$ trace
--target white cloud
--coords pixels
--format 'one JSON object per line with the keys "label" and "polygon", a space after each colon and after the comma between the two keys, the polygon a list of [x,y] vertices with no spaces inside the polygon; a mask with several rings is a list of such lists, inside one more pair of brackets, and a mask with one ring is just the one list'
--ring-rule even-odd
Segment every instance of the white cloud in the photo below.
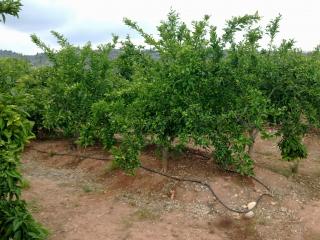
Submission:
{"label": "white cloud", "polygon": [[48,31],[48,27],[57,27],[62,26],[69,23],[74,17],[74,13],[71,8],[67,8],[65,5],[59,4],[53,0],[51,4],[49,1],[29,0],[27,1],[23,1],[24,6],[22,8],[19,18],[8,16],[6,26],[12,28],[25,32],[30,32],[35,31],[39,32],[44,31]]}
{"label": "white cloud", "polygon": [[30,32],[35,32],[45,41],[55,46],[53,39],[49,35],[50,30],[56,30],[66,35],[72,42],[80,44],[91,40],[94,44],[108,41],[111,37],[111,33],[118,34],[123,37],[128,33],[133,34],[133,39],[140,39],[121,22],[124,16],[136,21],[149,32],[154,33],[161,19],[165,18],[171,7],[181,14],[181,19],[188,22],[201,19],[204,14],[212,15],[211,22],[220,29],[224,26],[224,22],[232,17],[258,11],[263,18],[263,23],[265,24],[280,13],[283,15],[279,38],[294,38],[297,42],[297,46],[305,50],[310,50],[320,43],[320,18],[318,11],[320,4],[319,0],[284,0],[280,1],[276,0],[208,0],[187,1],[183,0],[164,0],[158,1],[136,0],[132,1],[128,0],[107,1],[99,0],[25,0],[20,19],[16,20],[8,19],[6,26],[0,26],[0,49],[8,49],[29,54],[37,51],[29,37]]}

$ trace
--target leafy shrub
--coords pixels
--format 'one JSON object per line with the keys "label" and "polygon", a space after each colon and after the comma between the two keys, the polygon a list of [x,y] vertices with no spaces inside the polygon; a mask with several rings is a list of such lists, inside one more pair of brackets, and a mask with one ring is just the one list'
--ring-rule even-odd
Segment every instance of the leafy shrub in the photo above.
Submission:
{"label": "leafy shrub", "polygon": [[[213,147],[213,155],[218,164],[225,168],[231,168],[245,175],[253,174],[254,162],[250,154],[256,137],[259,132],[264,136],[269,136],[267,127],[275,124],[279,126],[277,134],[283,138],[278,142],[283,158],[290,161],[306,157],[307,151],[301,142],[309,127],[319,127],[320,113],[320,86],[319,49],[308,55],[295,48],[293,40],[284,40],[280,46],[275,46],[274,41],[279,29],[280,15],[274,19],[264,28],[260,24],[261,17],[256,13],[232,18],[228,20],[221,36],[218,36],[217,28],[209,23],[209,16],[204,16],[202,20],[192,22],[192,27],[181,21],[176,11],[170,11],[168,18],[157,27],[159,38],[157,39],[147,33],[135,22],[125,18],[125,24],[138,32],[144,39],[150,50],[134,45],[128,37],[122,44],[119,57],[113,61],[108,58],[111,49],[115,47],[117,38],[110,44],[100,46],[98,50],[92,50],[90,43],[82,48],[73,46],[59,33],[52,31],[62,49],[55,52],[33,35],[33,42],[45,51],[53,65],[48,70],[46,77],[46,99],[43,107],[44,125],[52,129],[63,131],[64,135],[79,136],[78,142],[86,146],[100,141],[106,149],[111,149],[115,156],[115,163],[132,174],[135,167],[139,166],[139,153],[143,146],[149,143],[155,143],[164,150],[172,148],[177,144],[184,146],[191,142],[202,147]],[[121,134],[124,139],[118,148],[114,146],[116,133]],[[259,42],[267,37],[269,41],[267,50],[261,47]]]}
{"label": "leafy shrub", "polygon": [[301,52],[299,49],[294,48],[294,41],[283,41],[279,48],[275,48],[267,54],[262,55],[263,60],[262,63],[264,66],[263,71],[264,80],[261,84],[261,89],[269,98],[271,103],[276,110],[271,121],[276,123],[279,127],[277,135],[283,136],[278,145],[281,151],[282,156],[284,160],[291,161],[307,157],[307,152],[306,148],[302,142],[302,140],[310,127],[319,127],[320,113],[319,103],[320,97],[320,89],[319,66],[314,58]]}
{"label": "leafy shrub", "polygon": [[[159,55],[159,59],[153,61],[148,68],[143,69],[143,74],[139,74],[139,69],[132,79],[133,84],[140,87],[135,93],[135,98],[126,108],[127,115],[125,125],[129,126],[127,136],[132,135],[149,137],[153,143],[158,144],[164,148],[170,147],[177,138],[181,144],[187,144],[190,140],[203,147],[214,145],[217,161],[226,167],[231,166],[243,174],[252,174],[252,162],[250,156],[244,151],[251,142],[246,133],[253,128],[262,128],[268,111],[268,101],[257,87],[260,77],[255,68],[259,54],[255,42],[260,39],[260,35],[254,35],[251,26],[259,20],[259,15],[246,15],[240,18],[234,18],[228,22],[225,32],[222,38],[217,37],[216,27],[209,25],[209,17],[205,16],[201,21],[193,22],[193,29],[188,29],[187,25],[179,20],[179,15],[171,10],[166,21],[162,21],[158,28],[160,39],[156,40],[150,35],[146,34],[136,23],[126,19],[125,23],[140,33],[145,40]],[[233,41],[234,33],[240,30],[246,30],[244,41],[238,44]],[[130,162],[130,159],[121,159],[125,161]],[[232,46],[226,49],[227,44]]]}
{"label": "leafy shrub", "polygon": [[[131,166],[131,160],[138,158],[132,154],[145,144],[146,139],[165,148],[172,146],[177,139],[182,144],[193,142],[202,147],[214,146],[213,154],[217,162],[225,168],[232,168],[243,174],[253,174],[253,161],[248,153],[254,142],[257,131],[261,131],[264,136],[268,136],[266,127],[276,122],[280,127],[278,133],[282,138],[279,144],[284,159],[289,160],[306,157],[306,150],[301,141],[309,126],[319,126],[319,59],[316,52],[310,57],[293,47],[293,40],[285,41],[278,47],[272,45],[279,29],[280,15],[270,22],[264,30],[259,24],[260,18],[258,14],[235,17],[228,21],[221,37],[218,36],[216,27],[209,24],[209,17],[205,16],[202,21],[194,21],[190,30],[185,23],[179,21],[179,15],[172,10],[168,15],[168,19],[157,27],[159,34],[158,40],[146,33],[133,21],[125,18],[125,23],[140,34],[148,45],[158,54],[158,58],[150,61],[148,67],[136,66],[134,74],[130,77],[132,85],[125,92],[134,97],[124,105],[123,124],[127,127],[122,129],[123,135],[143,139],[144,143],[131,147],[138,148],[126,155],[127,147],[120,147],[117,152],[124,167],[126,162]],[[258,43],[266,34],[269,38],[269,49],[262,49]],[[242,39],[236,41],[235,35],[243,34]],[[122,155],[118,152],[122,149],[126,152]]]}
{"label": "leafy shrub", "polygon": [[48,78],[46,79],[47,89],[47,101],[44,108],[44,125],[50,129],[61,130],[65,135],[78,136],[81,128],[86,122],[91,109],[91,105],[101,99],[108,92],[113,88],[113,80],[110,76],[112,73],[111,62],[108,57],[117,39],[114,37],[114,43],[104,45],[100,45],[98,50],[93,50],[89,42],[82,48],[73,46],[59,33],[52,31],[52,33],[56,38],[61,47],[59,51],[52,50],[42,42],[36,35],[32,35],[32,41],[46,53],[53,65],[49,70]]}
{"label": "leafy shrub", "polygon": [[26,207],[26,203],[22,200],[16,200],[12,201],[0,200],[0,240],[6,240],[10,239],[17,240],[39,240],[46,239],[47,235],[47,231],[39,224],[35,222],[31,215],[28,211]]}
{"label": "leafy shrub", "polygon": [[20,82],[22,78],[31,73],[31,65],[25,60],[18,59],[14,58],[1,58],[0,61],[0,88],[1,92],[10,92],[12,88],[16,87],[19,82]]}
{"label": "leafy shrub", "polygon": [[19,239],[27,240],[42,239],[46,238],[47,232],[37,223],[33,219],[26,207],[26,203],[22,200],[20,200],[21,191],[22,177],[19,171],[20,163],[20,154],[23,149],[25,144],[33,135],[31,131],[32,127],[32,123],[26,119],[27,115],[21,107],[9,103],[14,101],[10,95],[1,94],[0,99],[0,239]]}

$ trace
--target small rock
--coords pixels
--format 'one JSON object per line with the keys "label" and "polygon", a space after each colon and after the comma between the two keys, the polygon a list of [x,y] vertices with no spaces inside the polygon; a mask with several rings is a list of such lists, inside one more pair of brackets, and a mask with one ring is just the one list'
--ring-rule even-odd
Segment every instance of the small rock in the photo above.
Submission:
{"label": "small rock", "polygon": [[254,212],[252,211],[247,212],[244,216],[244,217],[249,219],[254,217]]}
{"label": "small rock", "polygon": [[276,205],[276,202],[272,201],[271,204],[272,205]]}
{"label": "small rock", "polygon": [[247,204],[247,208],[250,210],[252,209],[256,206],[256,202],[251,202]]}
{"label": "small rock", "polygon": [[241,207],[244,209],[248,208],[247,207],[247,205],[242,205]]}
{"label": "small rock", "polygon": [[172,201],[175,197],[175,191],[173,190],[171,190],[170,193],[171,194],[170,198]]}
{"label": "small rock", "polygon": [[233,215],[234,219],[235,219],[239,220],[240,218],[240,214],[238,213],[234,213]]}
{"label": "small rock", "polygon": [[287,208],[283,207],[281,207],[280,210],[282,212],[287,212]]}

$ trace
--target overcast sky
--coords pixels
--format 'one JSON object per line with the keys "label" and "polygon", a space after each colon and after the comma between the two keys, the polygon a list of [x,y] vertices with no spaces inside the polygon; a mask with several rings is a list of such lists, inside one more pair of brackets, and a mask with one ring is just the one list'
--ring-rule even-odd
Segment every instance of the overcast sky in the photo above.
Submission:
{"label": "overcast sky", "polygon": [[193,20],[200,20],[205,13],[211,15],[211,23],[215,25],[220,29],[224,26],[225,21],[233,16],[237,16],[245,14],[253,14],[256,10],[263,18],[262,24],[266,24],[279,13],[283,14],[278,42],[283,38],[292,38],[296,40],[296,46],[305,50],[311,50],[320,43],[320,0],[203,0],[190,1],[184,0],[161,0],[156,1],[146,0],[118,0],[112,1],[100,0],[22,0],[23,5],[19,19],[8,17],[5,25],[0,22],[0,49],[11,50],[26,54],[34,54],[41,51],[30,41],[30,33],[36,33],[40,38],[51,46],[56,47],[54,40],[50,34],[50,30],[55,30],[65,35],[73,44],[82,44],[90,40],[94,45],[109,42],[112,33],[125,37],[128,33],[138,43],[143,43],[138,35],[125,26],[122,21],[123,17],[127,17],[138,22],[147,32],[155,34],[157,24],[164,19],[171,7],[181,14],[181,19],[189,23]]}

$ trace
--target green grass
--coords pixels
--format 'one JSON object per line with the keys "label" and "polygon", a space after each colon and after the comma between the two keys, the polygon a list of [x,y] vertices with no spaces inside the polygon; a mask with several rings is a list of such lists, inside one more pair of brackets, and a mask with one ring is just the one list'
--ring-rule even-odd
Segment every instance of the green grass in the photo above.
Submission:
{"label": "green grass", "polygon": [[30,181],[24,178],[23,178],[20,184],[21,189],[29,189],[31,186]]}
{"label": "green grass", "polygon": [[110,161],[106,163],[104,169],[105,173],[109,173],[118,169],[119,169],[119,167],[114,161]]}
{"label": "green grass", "polygon": [[82,190],[86,193],[89,193],[94,191],[95,190],[91,185],[87,184],[86,184],[82,186]]}
{"label": "green grass", "polygon": [[141,208],[139,209],[135,212],[134,212],[132,216],[138,220],[141,221],[153,221],[158,219],[159,217],[159,215],[153,211],[149,209],[145,208]]}
{"label": "green grass", "polygon": [[41,206],[36,199],[33,199],[27,202],[28,209],[29,209],[31,213],[39,213],[41,210],[42,209]]}

